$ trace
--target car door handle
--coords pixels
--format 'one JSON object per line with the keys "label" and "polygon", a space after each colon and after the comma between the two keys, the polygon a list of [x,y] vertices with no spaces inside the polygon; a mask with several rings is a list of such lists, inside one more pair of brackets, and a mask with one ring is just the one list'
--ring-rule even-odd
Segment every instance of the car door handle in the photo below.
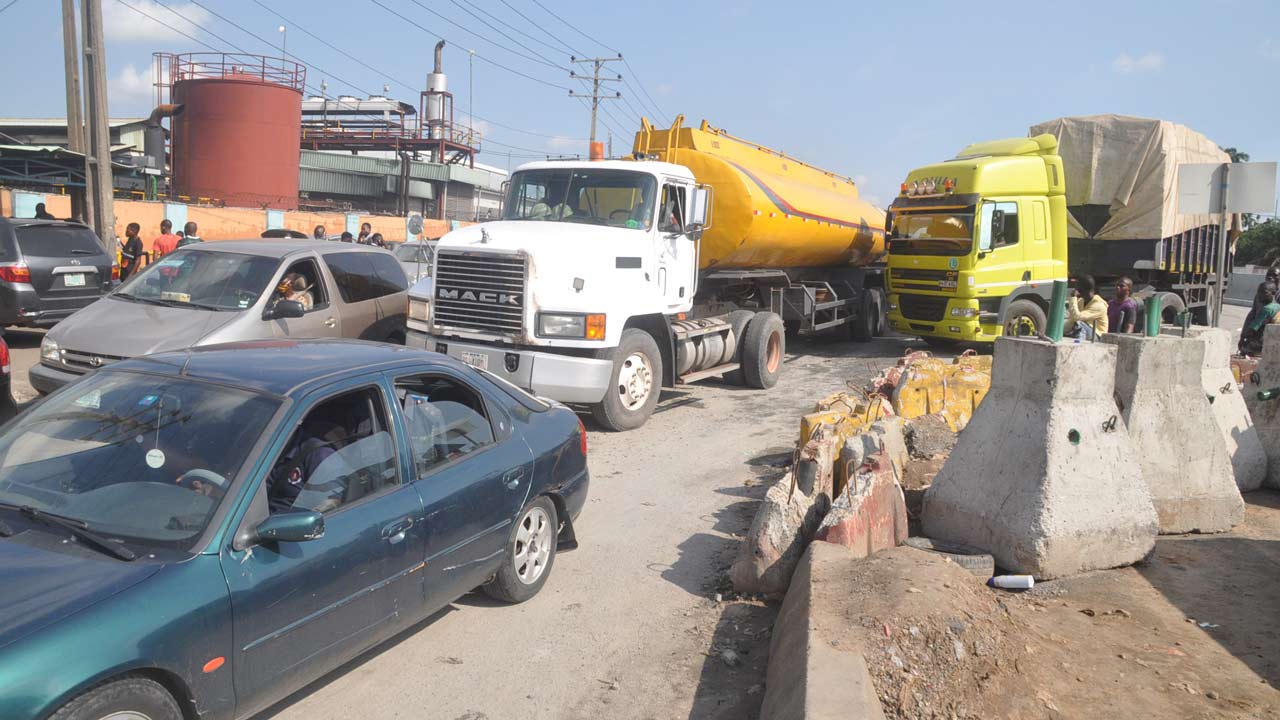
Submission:
{"label": "car door handle", "polygon": [[523,478],[524,474],[523,468],[508,470],[503,476],[503,484],[510,490],[514,490],[518,488]]}
{"label": "car door handle", "polygon": [[404,518],[383,528],[381,535],[382,538],[392,545],[398,544],[406,539],[407,531],[413,526],[413,522],[412,518]]}
{"label": "car door handle", "polygon": [[324,325],[327,327],[332,328],[336,326],[336,320],[331,317],[324,320]]}

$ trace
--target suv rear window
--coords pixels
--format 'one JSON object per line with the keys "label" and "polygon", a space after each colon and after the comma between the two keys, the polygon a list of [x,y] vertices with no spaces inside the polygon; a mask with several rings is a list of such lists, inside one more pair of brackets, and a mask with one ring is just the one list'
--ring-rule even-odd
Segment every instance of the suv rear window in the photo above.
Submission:
{"label": "suv rear window", "polygon": [[369,300],[407,290],[407,281],[399,264],[391,254],[367,252],[325,253],[324,260],[334,278],[344,302],[355,303]]}
{"label": "suv rear window", "polygon": [[17,243],[23,255],[34,257],[63,257],[103,255],[106,251],[93,232],[83,227],[53,225],[55,226],[33,226],[19,227],[15,229]]}

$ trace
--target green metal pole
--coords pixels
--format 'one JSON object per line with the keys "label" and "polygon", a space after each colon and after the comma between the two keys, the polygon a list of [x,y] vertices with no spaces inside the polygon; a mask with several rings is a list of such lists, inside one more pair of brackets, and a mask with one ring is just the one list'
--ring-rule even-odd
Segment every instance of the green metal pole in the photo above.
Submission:
{"label": "green metal pole", "polygon": [[1149,337],[1154,337],[1160,334],[1162,303],[1159,295],[1153,295],[1144,301],[1145,307],[1145,335]]}
{"label": "green metal pole", "polygon": [[1054,342],[1062,341],[1065,317],[1065,309],[1067,293],[1067,282],[1060,280],[1053,283],[1046,336]]}

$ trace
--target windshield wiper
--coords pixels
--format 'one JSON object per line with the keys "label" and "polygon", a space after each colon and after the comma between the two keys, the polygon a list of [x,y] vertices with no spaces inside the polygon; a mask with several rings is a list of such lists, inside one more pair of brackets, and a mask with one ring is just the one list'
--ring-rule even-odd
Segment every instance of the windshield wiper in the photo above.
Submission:
{"label": "windshield wiper", "polygon": [[98,254],[98,251],[93,251],[81,249],[72,249],[69,253],[76,255],[87,255]]}
{"label": "windshield wiper", "polygon": [[80,519],[68,517],[37,509],[31,506],[0,502],[0,507],[16,511],[25,516],[65,530],[81,541],[101,551],[125,561],[135,560],[138,556],[126,547],[110,540],[92,531],[88,523]]}

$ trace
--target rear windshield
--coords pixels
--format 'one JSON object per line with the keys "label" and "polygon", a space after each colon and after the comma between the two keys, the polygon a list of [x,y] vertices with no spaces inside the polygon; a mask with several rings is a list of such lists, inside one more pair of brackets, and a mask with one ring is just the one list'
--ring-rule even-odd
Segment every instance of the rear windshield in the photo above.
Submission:
{"label": "rear windshield", "polygon": [[15,229],[18,246],[23,255],[33,257],[59,257],[92,256],[105,254],[105,250],[93,232],[83,227],[53,225],[55,226],[33,226],[19,227]]}

